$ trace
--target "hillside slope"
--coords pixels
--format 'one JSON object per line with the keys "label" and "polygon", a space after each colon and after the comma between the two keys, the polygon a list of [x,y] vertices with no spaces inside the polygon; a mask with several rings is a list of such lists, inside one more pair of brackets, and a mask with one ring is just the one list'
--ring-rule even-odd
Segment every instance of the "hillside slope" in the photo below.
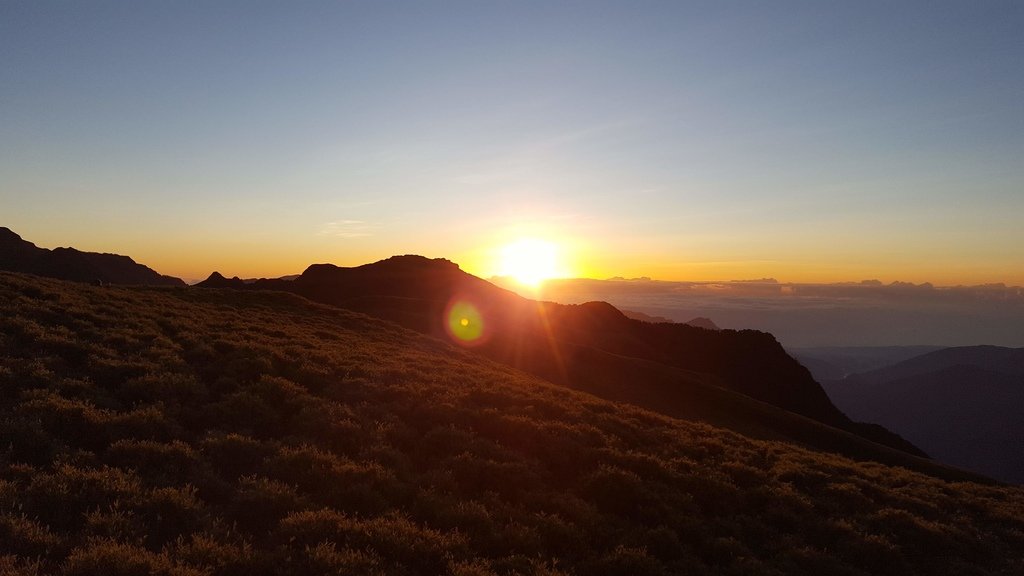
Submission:
{"label": "hillside slope", "polygon": [[714,427],[680,421],[557,386],[389,323],[279,293],[155,288],[100,288],[0,272],[0,521],[0,572],[7,574],[407,574],[411,575],[818,574],[1012,574],[1024,571],[1024,490],[965,482],[951,483],[909,471],[807,451],[786,443],[757,441]]}
{"label": "hillside slope", "polygon": [[162,275],[126,256],[114,254],[84,252],[71,248],[44,249],[24,240],[8,228],[0,227],[0,270],[26,273],[79,282],[127,285],[185,286],[185,282],[178,278]]}
{"label": "hillside slope", "polygon": [[[464,272],[451,261],[406,255],[352,268],[324,264],[312,265],[295,280],[262,280],[248,283],[215,273],[198,287],[223,287],[244,290],[280,290],[397,322],[405,327],[442,338],[451,337],[495,360],[554,382],[677,416],[676,407],[687,398],[686,389],[714,384],[913,455],[925,456],[919,449],[883,428],[855,423],[838,410],[807,370],[789,356],[770,334],[755,331],[709,330],[683,324],[652,324],[630,319],[614,307],[601,301],[572,306],[530,300]],[[454,312],[471,316],[473,322],[464,328],[450,324]],[[818,436],[804,433],[801,439],[814,443]],[[836,449],[833,445],[813,444],[817,447]]]}
{"label": "hillside slope", "polygon": [[1024,484],[1024,416],[1024,349],[989,346],[949,348],[926,354],[883,368],[823,384],[836,403],[852,417],[878,423],[898,432],[933,455],[937,460],[979,472],[1005,481]]}
{"label": "hillside slope", "polygon": [[882,368],[931,352],[944,349],[940,346],[919,345],[915,346],[805,347],[787,348],[788,352],[811,372],[812,376],[819,382],[838,380],[852,374],[866,372]]}

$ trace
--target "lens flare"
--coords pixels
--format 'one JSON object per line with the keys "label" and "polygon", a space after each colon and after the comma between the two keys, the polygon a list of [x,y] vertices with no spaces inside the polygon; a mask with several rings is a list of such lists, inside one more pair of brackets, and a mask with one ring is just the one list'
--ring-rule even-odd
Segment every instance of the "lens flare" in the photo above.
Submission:
{"label": "lens flare", "polygon": [[482,315],[476,306],[466,300],[455,300],[446,308],[444,324],[447,333],[455,342],[467,346],[473,346],[483,343],[486,332],[486,326]]}

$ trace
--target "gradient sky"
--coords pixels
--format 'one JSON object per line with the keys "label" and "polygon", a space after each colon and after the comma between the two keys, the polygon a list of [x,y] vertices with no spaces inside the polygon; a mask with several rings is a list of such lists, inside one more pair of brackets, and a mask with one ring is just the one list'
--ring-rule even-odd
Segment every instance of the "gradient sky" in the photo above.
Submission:
{"label": "gradient sky", "polygon": [[0,223],[39,245],[125,253],[167,274],[200,279],[216,268],[229,275],[272,276],[301,272],[312,261],[352,266],[403,252],[450,258],[480,276],[495,272],[489,256],[516,236],[538,236],[563,244],[570,273],[596,277],[619,275],[693,280],[774,277],[790,282],[878,279],[938,283],[1024,282],[1024,2],[407,2],[0,2]]}

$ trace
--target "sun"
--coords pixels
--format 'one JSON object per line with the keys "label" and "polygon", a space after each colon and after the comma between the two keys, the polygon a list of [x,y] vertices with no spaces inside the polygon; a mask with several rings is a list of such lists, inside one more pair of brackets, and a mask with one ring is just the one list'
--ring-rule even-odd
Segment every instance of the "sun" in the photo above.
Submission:
{"label": "sun", "polygon": [[503,247],[501,251],[499,275],[511,277],[521,284],[531,287],[538,287],[544,280],[559,276],[559,249],[553,242],[532,238],[522,238]]}

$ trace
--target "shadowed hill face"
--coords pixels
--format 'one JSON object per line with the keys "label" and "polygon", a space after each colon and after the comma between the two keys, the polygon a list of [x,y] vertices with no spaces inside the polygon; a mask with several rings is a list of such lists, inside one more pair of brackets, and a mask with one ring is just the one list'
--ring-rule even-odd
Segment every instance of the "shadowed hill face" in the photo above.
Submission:
{"label": "shadowed hill face", "polygon": [[853,417],[880,424],[894,430],[923,448],[940,461],[989,475],[1000,480],[1024,484],[1024,421],[1021,411],[1024,406],[1024,349],[989,346],[976,346],[938,350],[880,369],[824,383],[830,395],[840,407]]}
{"label": "shadowed hill face", "polygon": [[7,228],[0,227],[0,270],[29,273],[49,277],[80,282],[130,285],[185,286],[185,282],[177,278],[162,275],[124,255],[83,252],[70,248],[58,248],[50,250],[37,247]]}
{"label": "shadowed hill face", "polygon": [[504,575],[833,574],[1017,574],[1024,568],[1024,491],[1016,488],[947,481],[909,471],[805,450],[783,442],[756,441],[715,427],[678,420],[559,387],[466,351],[373,318],[278,292],[104,288],[0,272],[0,540],[0,572],[12,574],[233,574]]}
{"label": "shadowed hill face", "polygon": [[[294,281],[264,280],[245,285],[215,277],[197,286],[284,290],[323,302],[385,318],[424,333],[457,341],[501,362],[564,385],[610,396],[677,416],[687,410],[676,397],[681,386],[719,385],[796,413],[917,455],[924,455],[907,442],[876,427],[857,426],[837,410],[808,372],[788,355],[770,334],[751,331],[714,331],[683,324],[650,324],[630,319],[610,304],[599,302],[571,305],[532,301],[466,273],[447,260],[433,260],[417,256],[399,256],[359,267],[343,268],[327,264],[313,265]],[[466,339],[457,338],[460,322],[465,321],[467,334],[479,322],[479,332]],[[450,318],[454,305],[470,311],[474,318]],[[592,363],[598,362],[603,370],[594,371]],[[652,368],[651,363],[670,369]]]}

